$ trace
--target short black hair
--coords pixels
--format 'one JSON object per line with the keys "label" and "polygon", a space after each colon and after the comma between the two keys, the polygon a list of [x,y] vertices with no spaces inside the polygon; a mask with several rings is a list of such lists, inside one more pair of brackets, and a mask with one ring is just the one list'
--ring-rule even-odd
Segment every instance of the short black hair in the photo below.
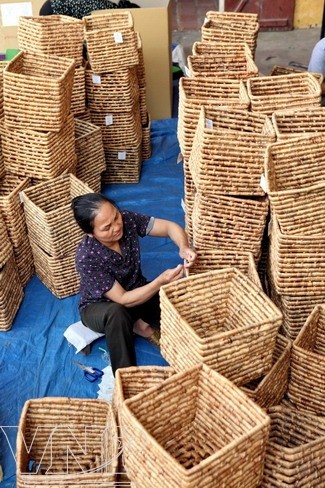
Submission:
{"label": "short black hair", "polygon": [[117,204],[112,200],[100,193],[89,193],[73,198],[71,202],[71,207],[73,211],[74,217],[77,223],[82,230],[87,234],[93,234],[94,225],[93,224],[95,219],[102,204],[107,202],[118,208]]}

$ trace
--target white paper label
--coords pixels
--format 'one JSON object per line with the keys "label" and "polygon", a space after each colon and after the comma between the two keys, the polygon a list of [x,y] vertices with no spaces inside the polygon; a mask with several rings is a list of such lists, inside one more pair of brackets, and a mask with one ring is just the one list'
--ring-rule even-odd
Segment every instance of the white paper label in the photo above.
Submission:
{"label": "white paper label", "polygon": [[121,32],[116,32],[115,31],[114,36],[115,43],[123,43],[123,37]]}
{"label": "white paper label", "polygon": [[260,186],[265,193],[267,193],[267,189],[265,176],[263,173],[261,176],[260,182]]}
{"label": "white paper label", "polygon": [[181,200],[181,206],[184,212],[185,214],[186,212],[186,208],[185,203],[183,197]]}
{"label": "white paper label", "polygon": [[92,76],[92,80],[94,84],[101,84],[101,76],[99,75],[93,74]]}
{"label": "white paper label", "polygon": [[18,2],[16,3],[4,3],[0,5],[1,20],[2,26],[6,27],[13,26],[18,26],[19,22],[19,16],[33,16],[32,7],[32,2]]}
{"label": "white paper label", "polygon": [[206,118],[205,120],[205,124],[207,129],[213,129],[213,121],[210,119]]}
{"label": "white paper label", "polygon": [[108,126],[113,124],[113,115],[109,115],[105,116],[105,125]]}
{"label": "white paper label", "polygon": [[124,151],[122,152],[118,152],[118,160],[126,160],[126,152]]}
{"label": "white paper label", "polygon": [[21,203],[24,203],[24,196],[23,192],[19,192],[19,199]]}
{"label": "white paper label", "polygon": [[177,164],[178,164],[183,161],[183,157],[182,153],[179,153],[177,159]]}
{"label": "white paper label", "polygon": [[184,70],[186,78],[187,77],[191,77],[191,72],[187,66],[184,66]]}

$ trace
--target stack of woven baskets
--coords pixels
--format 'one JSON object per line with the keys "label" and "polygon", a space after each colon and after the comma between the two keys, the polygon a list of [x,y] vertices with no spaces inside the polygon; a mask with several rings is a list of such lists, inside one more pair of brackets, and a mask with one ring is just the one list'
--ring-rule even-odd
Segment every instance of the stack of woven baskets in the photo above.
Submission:
{"label": "stack of woven baskets", "polygon": [[150,142],[150,130],[145,99],[145,81],[142,48],[139,35],[134,31],[132,15],[127,11],[114,11],[103,14],[85,17],[85,33],[90,64],[86,71],[86,84],[87,100],[92,122],[101,128],[105,153],[106,169],[103,173],[102,178],[103,183],[133,183],[139,181],[142,161],[142,126],[147,133],[149,128],[149,144]]}

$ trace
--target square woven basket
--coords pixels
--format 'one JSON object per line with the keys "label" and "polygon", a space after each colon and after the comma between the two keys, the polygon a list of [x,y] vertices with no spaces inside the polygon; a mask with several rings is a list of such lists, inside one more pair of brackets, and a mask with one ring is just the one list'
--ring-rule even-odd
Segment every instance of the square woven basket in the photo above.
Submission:
{"label": "square woven basket", "polygon": [[0,267],[2,267],[11,255],[12,253],[12,244],[10,240],[7,232],[7,228],[2,216],[0,212],[0,240],[1,244],[0,251]]}
{"label": "square woven basket", "polygon": [[177,371],[182,371],[200,362],[204,363],[237,384],[242,385],[269,372],[272,365],[272,358],[277,334],[283,315],[260,288],[241,272],[235,268],[225,268],[195,275],[163,286],[160,290],[161,318],[161,352],[170,365]]}
{"label": "square woven basket", "polygon": [[223,55],[227,56],[231,55],[235,56],[237,55],[242,56],[246,54],[252,58],[252,54],[248,45],[244,42],[235,42],[230,44],[223,42],[207,42],[197,41],[193,43],[192,50],[192,54],[196,56]]}
{"label": "square woven basket", "polygon": [[20,50],[38,54],[53,55],[65,58],[70,58],[75,60],[76,64],[82,64],[84,26],[83,21],[70,16],[60,15],[51,15],[47,16],[20,16],[18,26],[18,46]]}
{"label": "square woven basket", "polygon": [[71,174],[65,174],[54,179],[41,183],[22,192],[22,196],[24,204],[24,209],[30,242],[40,247],[52,257],[60,257],[74,252],[83,235],[83,233],[75,221],[71,208],[71,199],[77,196],[93,192],[90,188]]}
{"label": "square woven basket", "polygon": [[[0,62],[0,121],[2,122],[4,117],[3,100],[3,71],[4,69],[7,65],[9,61],[7,60],[3,60],[1,61]],[[0,173],[1,175],[1,171]]]}
{"label": "square woven basket", "polygon": [[227,379],[203,365],[198,365],[182,373],[173,375],[161,384],[125,401],[121,414],[121,423],[124,446],[125,465],[128,476],[141,488],[163,487],[174,488],[217,488],[226,487],[256,488],[261,480],[266,443],[269,429],[269,417],[241,391]]}
{"label": "square woven basket", "polygon": [[278,142],[279,141],[307,135],[313,135],[317,132],[321,133],[325,133],[325,108],[321,107],[322,108],[314,108],[310,109],[306,108],[302,109],[277,111],[272,114],[272,121],[276,134]]}
{"label": "square woven basket", "polygon": [[129,68],[139,63],[138,46],[138,41],[137,36],[134,30],[132,14],[128,11],[116,10],[103,14],[87,16],[83,19],[85,23],[85,36],[87,44],[87,49],[92,71],[98,74],[120,70],[122,68]]}
{"label": "square woven basket", "polygon": [[28,236],[27,231],[20,243],[13,246],[14,255],[20,279],[22,286],[25,286],[33,276],[35,270],[34,263],[33,255],[30,242]]}
{"label": "square woven basket", "polygon": [[23,175],[31,178],[46,179],[54,178],[58,176],[75,162],[75,147],[74,118],[70,114],[59,132],[45,131],[38,131],[27,129],[16,129],[4,124],[2,142],[5,165],[8,171],[19,176]]}
{"label": "square woven basket", "polygon": [[84,182],[95,192],[100,192],[101,186],[101,174],[106,168],[105,157],[103,145],[101,129],[93,124],[82,120],[75,119],[75,145],[77,157],[77,163],[76,174],[77,178]]}
{"label": "square woven basket", "polygon": [[4,80],[4,112],[6,124],[14,128],[22,128],[43,131],[60,131],[70,113],[71,99],[75,68],[74,60],[55,56],[49,56],[21,51],[8,64],[3,72]]}
{"label": "square woven basket", "polygon": [[152,153],[151,140],[151,118],[149,113],[147,113],[147,123],[142,125],[142,156],[143,160],[149,159],[150,158]]}
{"label": "square woven basket", "polygon": [[23,298],[23,288],[19,276],[13,253],[12,250],[10,255],[5,262],[0,265],[0,331],[6,331],[11,329],[13,321],[21,303]]}
{"label": "square woven basket", "polygon": [[270,436],[267,445],[263,481],[260,488],[279,487],[283,488],[310,487],[319,487],[323,485],[325,465],[325,423],[324,418],[318,417],[311,415],[306,412],[296,410],[291,408],[278,406],[270,409],[269,413],[271,420]]}
{"label": "square woven basket", "polygon": [[71,113],[74,115],[83,114],[86,110],[86,95],[85,72],[85,66],[79,66],[75,68],[75,72],[72,92],[71,97]]}
{"label": "square woven basket", "polygon": [[[117,427],[111,406],[108,402],[97,399],[76,399],[61,397],[49,397],[28,400],[25,404],[21,413],[18,431],[16,452],[17,458],[17,488],[35,487],[51,488],[56,487],[77,488],[81,487],[94,488],[113,486],[115,481],[117,467],[118,449]],[[28,467],[33,461],[34,469],[29,472]]]}
{"label": "square woven basket", "polygon": [[122,147],[118,149],[105,149],[106,170],[102,174],[102,183],[106,184],[117,183],[139,183],[142,164],[142,147],[141,143],[137,146],[133,147]]}
{"label": "square woven basket", "polygon": [[324,234],[325,228],[325,185],[323,175],[325,171],[325,134],[313,134],[315,135],[301,137],[279,142],[269,145],[265,153],[265,175],[268,194],[273,210],[277,217],[282,233],[298,235]]}
{"label": "square woven basket", "polygon": [[325,305],[317,305],[312,312],[293,343],[289,385],[288,390],[288,396],[291,402],[299,409],[308,411],[316,415],[325,416],[325,397],[324,380],[325,358],[325,343],[324,339],[325,333]]}

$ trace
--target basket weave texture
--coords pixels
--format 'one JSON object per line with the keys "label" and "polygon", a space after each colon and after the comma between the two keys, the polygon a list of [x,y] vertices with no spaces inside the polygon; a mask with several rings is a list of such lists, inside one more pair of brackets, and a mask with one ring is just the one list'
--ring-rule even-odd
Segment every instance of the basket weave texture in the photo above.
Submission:
{"label": "basket weave texture", "polygon": [[122,435],[125,442],[124,451],[126,471],[130,478],[141,488],[161,487],[166,486],[170,488],[217,488],[225,486],[257,487],[261,479],[266,442],[269,428],[269,417],[234,385],[222,376],[203,365],[199,365],[179,374],[175,374],[161,384],[125,401],[121,414]]}
{"label": "basket weave texture", "polygon": [[[45,488],[63,486],[71,488],[84,487],[93,488],[109,486],[114,483],[117,469],[118,445],[117,428],[112,409],[108,402],[96,399],[76,399],[55,397],[28,400],[25,404],[21,414],[17,439],[17,488],[41,486]],[[45,473],[42,477],[35,473],[27,473],[27,467],[29,459],[35,459],[36,465],[41,464]]]}
{"label": "basket weave texture", "polygon": [[325,360],[325,305],[317,305],[312,312],[293,343],[290,380],[288,390],[288,396],[291,402],[298,408],[302,410],[308,411],[316,415],[324,416],[325,412],[325,397],[324,382]]}
{"label": "basket weave texture", "polygon": [[3,72],[4,80],[4,111],[6,124],[15,128],[22,128],[43,131],[60,131],[70,111],[75,65],[72,59],[49,56],[21,51],[6,67]]}
{"label": "basket weave texture", "polygon": [[324,451],[325,445],[325,423],[323,418],[317,417],[291,408],[278,406],[270,409],[269,413],[271,421],[270,437],[267,446],[263,480],[261,488],[276,487],[288,488],[301,487],[318,487],[322,486],[324,477],[325,461]]}
{"label": "basket weave texture", "polygon": [[22,241],[18,244],[14,245],[13,248],[15,259],[19,275],[22,286],[26,285],[33,275],[35,270],[33,256],[30,242],[26,231],[25,236]]}
{"label": "basket weave texture", "polygon": [[151,142],[151,120],[149,112],[147,115],[147,123],[144,125],[142,125],[142,159],[145,160],[150,158],[152,153]]}
{"label": "basket weave texture", "polygon": [[[4,69],[7,65],[9,61],[7,60],[2,60],[4,61],[0,61],[0,119],[1,121],[4,117],[3,100],[3,71]],[[1,170],[0,173],[1,175]]]}
{"label": "basket weave texture", "polygon": [[86,96],[85,73],[85,66],[80,66],[75,68],[75,72],[72,92],[71,97],[71,113],[75,115],[79,114],[83,114],[86,110]]}
{"label": "basket weave texture", "polygon": [[12,250],[10,255],[5,263],[1,264],[0,269],[0,331],[6,331],[10,329],[15,316],[18,310],[23,297],[23,290]]}
{"label": "basket weave texture", "polygon": [[139,183],[142,163],[142,147],[140,142],[139,146],[116,149],[105,149],[106,170],[102,174],[102,182],[106,184],[115,183]]}
{"label": "basket weave texture", "polygon": [[272,113],[272,121],[278,141],[290,138],[299,137],[306,135],[311,135],[316,132],[325,133],[325,108],[315,108],[311,109],[305,108],[306,109],[287,110],[279,111]]}
{"label": "basket weave texture", "polygon": [[4,123],[2,143],[6,169],[10,172],[17,175],[24,175],[31,178],[45,179],[54,178],[61,174],[73,164],[75,164],[75,147],[74,120],[72,115],[69,115],[60,132],[42,131],[38,131],[26,129],[15,129]]}
{"label": "basket weave texture", "polygon": [[12,244],[9,238],[6,225],[1,214],[0,215],[0,240],[1,244],[0,251],[0,268],[2,267],[11,255],[12,253]]}
{"label": "basket weave texture", "polygon": [[[272,76],[276,76],[289,74],[305,72],[305,70],[288,66],[284,66],[276,65],[272,68],[270,75]],[[321,85],[323,81],[324,78],[322,73],[312,72],[311,73],[320,84]]]}
{"label": "basket weave texture", "polygon": [[83,21],[69,16],[61,15],[52,15],[48,16],[20,16],[18,26],[18,46],[20,50],[38,54],[39,53],[47,55],[54,55],[65,58],[71,58],[75,60],[76,64],[82,64],[83,44],[83,34],[84,26]]}
{"label": "basket weave texture", "polygon": [[97,73],[101,73],[117,71],[123,68],[128,68],[139,64],[138,45],[138,40],[133,25],[133,19],[130,11],[121,11],[108,12],[104,14],[94,15],[84,17],[85,27],[85,36],[87,44],[87,49],[92,70]]}
{"label": "basket weave texture", "polygon": [[252,54],[248,45],[244,42],[236,42],[232,43],[220,42],[210,42],[195,41],[192,47],[192,54],[205,56],[210,55],[232,55],[236,56],[237,55],[242,56],[246,54],[252,58]]}
{"label": "basket weave texture", "polygon": [[161,351],[168,363],[177,371],[182,371],[198,363],[203,362],[237,384],[242,385],[268,372],[272,365],[272,358],[277,334],[282,318],[282,314],[257,285],[250,281],[248,277],[235,268],[226,268],[191,276],[180,281],[163,286],[160,290],[161,318]]}
{"label": "basket weave texture", "polygon": [[76,248],[83,235],[81,230],[75,222],[71,208],[71,199],[77,196],[92,192],[90,188],[71,174],[66,174],[40,184],[23,191],[24,208],[30,241],[40,247],[51,256],[56,257],[60,257],[75,251]]}

